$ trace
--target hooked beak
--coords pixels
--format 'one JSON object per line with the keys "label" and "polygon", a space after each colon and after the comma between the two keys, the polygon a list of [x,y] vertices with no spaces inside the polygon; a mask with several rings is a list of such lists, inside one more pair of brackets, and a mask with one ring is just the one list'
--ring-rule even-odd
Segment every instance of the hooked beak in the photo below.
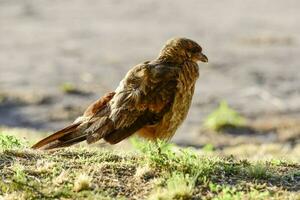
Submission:
{"label": "hooked beak", "polygon": [[203,62],[208,62],[208,60],[207,56],[202,53],[199,53],[198,56],[199,56],[198,59]]}

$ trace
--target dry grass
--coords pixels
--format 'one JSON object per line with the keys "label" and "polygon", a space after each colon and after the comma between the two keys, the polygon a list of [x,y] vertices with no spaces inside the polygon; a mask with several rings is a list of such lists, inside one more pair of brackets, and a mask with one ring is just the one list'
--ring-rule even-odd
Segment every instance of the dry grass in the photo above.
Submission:
{"label": "dry grass", "polygon": [[299,199],[300,183],[300,167],[299,163],[285,162],[280,160],[253,162],[245,160],[239,160],[232,157],[201,156],[193,150],[179,148],[162,142],[150,143],[135,141],[137,149],[141,152],[121,152],[92,148],[70,148],[53,151],[36,151],[25,148],[7,149],[0,152],[0,168],[1,174],[0,195],[8,199],[119,199],[271,199]]}

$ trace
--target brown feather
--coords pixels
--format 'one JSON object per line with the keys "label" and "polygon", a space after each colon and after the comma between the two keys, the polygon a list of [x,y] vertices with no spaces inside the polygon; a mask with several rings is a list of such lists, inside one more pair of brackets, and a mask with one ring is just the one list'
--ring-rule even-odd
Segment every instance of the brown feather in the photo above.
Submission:
{"label": "brown feather", "polygon": [[137,65],[128,72],[115,91],[107,94],[89,106],[81,117],[76,120],[74,124],[62,130],[57,132],[34,145],[33,148],[42,148],[47,149],[68,146],[85,140],[89,143],[95,142],[103,138],[111,144],[115,144],[137,132],[142,136],[152,139],[170,139],[185,118],[189,109],[194,91],[195,83],[199,75],[197,61],[207,62],[207,57],[202,52],[202,48],[195,42],[189,39],[183,38],[176,38],[168,41],[161,51],[157,59]]}
{"label": "brown feather", "polygon": [[[115,92],[110,92],[105,95],[89,106],[84,113],[84,114],[78,121],[71,125],[63,129],[56,132],[42,140],[31,147],[34,149],[52,149],[56,148],[69,146],[75,144],[84,140],[86,140],[87,133],[86,133],[80,128],[83,123],[87,124],[90,122],[88,121],[82,121],[85,120],[91,120],[93,116],[94,116],[103,109],[112,98],[114,96]],[[92,126],[93,124],[94,123],[90,123]]]}
{"label": "brown feather", "polygon": [[55,141],[47,144],[48,145],[43,146],[42,150],[43,149],[46,150],[58,148],[72,146],[70,145],[76,144],[85,140],[86,140],[86,135],[81,135],[75,138],[64,141],[58,140]]}
{"label": "brown feather", "polygon": [[77,124],[73,124],[63,129],[58,131],[51,135],[45,138],[34,145],[32,147],[33,149],[37,149],[42,147],[46,145],[63,137],[67,135],[68,134],[72,134],[77,128],[80,124],[81,123],[75,123]]}
{"label": "brown feather", "polygon": [[102,97],[90,105],[85,111],[83,115],[84,116],[94,116],[96,114],[106,106],[108,102],[112,99],[115,94],[115,92],[110,92],[106,94]]}
{"label": "brown feather", "polygon": [[113,132],[104,136],[104,140],[110,143],[110,144],[114,144],[118,143],[123,140],[130,136],[140,129],[146,124],[149,123],[155,119],[153,113],[146,113],[133,123],[131,126],[124,128],[116,130]]}

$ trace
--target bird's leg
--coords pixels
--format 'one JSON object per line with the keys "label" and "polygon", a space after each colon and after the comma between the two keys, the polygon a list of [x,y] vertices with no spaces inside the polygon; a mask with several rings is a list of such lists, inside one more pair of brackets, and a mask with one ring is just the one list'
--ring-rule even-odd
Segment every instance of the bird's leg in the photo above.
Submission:
{"label": "bird's leg", "polygon": [[159,144],[158,140],[155,140],[155,146],[156,146],[158,150],[158,154],[161,155],[162,154],[160,145]]}

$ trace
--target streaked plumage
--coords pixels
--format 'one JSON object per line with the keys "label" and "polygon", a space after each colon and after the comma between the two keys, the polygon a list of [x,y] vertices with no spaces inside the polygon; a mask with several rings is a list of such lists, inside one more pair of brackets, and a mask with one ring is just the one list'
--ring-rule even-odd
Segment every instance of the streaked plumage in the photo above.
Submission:
{"label": "streaked plumage", "polygon": [[208,62],[207,57],[202,52],[202,48],[195,42],[189,39],[183,38],[176,38],[168,41],[161,51],[157,59],[145,62],[134,67],[128,72],[115,91],[107,94],[89,106],[82,116],[76,119],[73,124],[53,134],[34,145],[33,148],[49,149],[68,146],[85,140],[89,143],[93,143],[103,138],[106,141],[112,144],[117,143],[135,133],[141,136],[153,140],[158,139],[170,139],[185,118],[189,109],[194,91],[195,83],[199,75],[199,71],[197,61]]}

